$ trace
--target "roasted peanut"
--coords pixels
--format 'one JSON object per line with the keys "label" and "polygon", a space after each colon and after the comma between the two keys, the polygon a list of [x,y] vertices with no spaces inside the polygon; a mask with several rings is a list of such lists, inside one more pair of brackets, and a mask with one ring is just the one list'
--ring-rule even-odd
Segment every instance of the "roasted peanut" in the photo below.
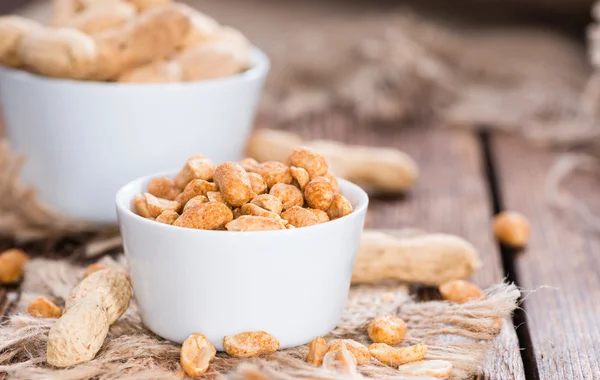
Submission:
{"label": "roasted peanut", "polygon": [[227,204],[223,196],[220,192],[216,191],[206,192],[206,197],[207,197],[209,201],[217,202],[221,202],[222,203]]}
{"label": "roasted peanut", "polygon": [[288,161],[291,167],[292,166],[303,168],[308,172],[310,179],[321,176],[324,176],[328,170],[328,166],[326,160],[322,155],[307,147],[298,147],[291,152]]}
{"label": "roasted peanut", "polygon": [[244,215],[258,216],[270,218],[274,219],[284,224],[287,224],[287,221],[282,220],[279,215],[272,212],[266,210],[256,205],[256,204],[249,203],[241,206],[241,214]]}
{"label": "roasted peanut", "polygon": [[214,191],[218,191],[217,185],[211,182],[201,179],[194,179],[187,184],[184,189],[183,192],[178,195],[175,200],[176,201],[183,205],[187,204],[188,201],[196,196],[205,195],[209,192]]}
{"label": "roasted peanut", "polygon": [[181,206],[179,202],[175,201],[171,201],[166,199],[158,198],[153,195],[149,193],[145,193],[144,195],[147,207],[150,214],[153,218],[157,217],[165,211],[170,210],[174,211],[180,209]]}
{"label": "roasted peanut", "polygon": [[290,168],[286,165],[280,162],[274,161],[269,161],[261,163],[258,169],[258,172],[263,178],[267,184],[268,188],[272,188],[276,183],[291,184],[293,179],[291,173]]}
{"label": "roasted peanut", "polygon": [[167,224],[171,225],[179,216],[179,214],[175,211],[171,210],[167,210],[162,213],[156,218],[156,221],[160,223]]}
{"label": "roasted peanut", "polygon": [[419,344],[404,348],[395,348],[383,343],[374,343],[369,346],[369,351],[372,356],[383,364],[394,367],[417,361],[422,360],[427,352],[428,346],[424,344]]}
{"label": "roasted peanut", "polygon": [[246,69],[249,65],[249,56],[247,48],[221,40],[211,40],[194,45],[181,52],[174,60],[179,63],[182,70],[183,81],[196,81],[226,77],[240,72]]}
{"label": "roasted peanut", "polygon": [[136,194],[134,197],[133,201],[133,205],[135,210],[137,214],[145,218],[150,218],[152,217],[148,209],[148,204],[147,206],[146,200],[144,196],[140,194]]}
{"label": "roasted peanut", "polygon": [[322,366],[326,369],[339,371],[350,374],[357,374],[357,365],[358,361],[351,351],[347,347],[346,343],[342,343],[338,349],[334,351],[327,352],[324,357]]}
{"label": "roasted peanut", "polygon": [[446,300],[457,303],[464,303],[473,300],[483,300],[485,297],[483,290],[476,285],[466,280],[453,280],[444,283],[439,286],[439,290],[444,300]]}
{"label": "roasted peanut", "polygon": [[137,7],[136,8],[140,11],[143,11],[149,9],[149,8],[158,7],[172,3],[172,0],[126,0]]}
{"label": "roasted peanut", "polygon": [[35,298],[28,306],[27,309],[28,314],[36,318],[59,318],[62,314],[62,313],[59,307],[49,300],[42,296]]}
{"label": "roasted peanut", "polygon": [[253,332],[245,332],[231,336],[225,336],[223,339],[223,345],[226,352],[231,356],[241,358],[255,357],[264,354],[272,353],[278,350],[280,345],[279,341],[274,337],[266,332],[262,331],[257,331]]}
{"label": "roasted peanut", "polygon": [[334,199],[335,193],[330,181],[324,177],[315,177],[307,184],[304,190],[304,196],[307,204],[312,208],[319,209],[327,211]]}
{"label": "roasted peanut", "polygon": [[330,220],[334,220],[350,214],[353,210],[352,206],[348,199],[342,195],[337,193],[333,195],[333,200],[327,211],[327,213],[330,219]]}
{"label": "roasted peanut", "polygon": [[0,16],[0,64],[12,67],[21,67],[21,60],[19,54],[19,48],[22,38],[33,31],[42,29],[41,25],[33,21],[18,16],[9,16]]}
{"label": "roasted peanut", "polygon": [[269,194],[278,198],[279,198],[282,204],[282,208],[284,211],[289,209],[295,206],[302,207],[304,203],[304,198],[301,191],[296,187],[292,185],[280,183],[277,183],[270,188]]}
{"label": "roasted peanut", "polygon": [[384,343],[390,345],[398,344],[404,336],[407,330],[406,323],[401,318],[391,315],[384,315],[376,318],[371,321],[368,327],[368,334],[372,341],[376,343]]}
{"label": "roasted peanut", "polygon": [[525,216],[515,211],[503,211],[494,218],[493,225],[493,231],[497,239],[503,244],[516,248],[522,248],[527,245],[530,234],[530,228],[529,223]]}
{"label": "roasted peanut", "polygon": [[286,229],[295,229],[296,227],[289,223],[285,225]]}
{"label": "roasted peanut", "polygon": [[325,211],[317,209],[307,208],[307,210],[314,214],[317,218],[320,224],[321,223],[322,223],[330,221],[330,219],[328,215]]}
{"label": "roasted peanut", "polygon": [[[188,209],[199,206],[201,204],[209,202],[209,198],[208,197],[203,195],[199,195],[194,197],[187,201],[183,209],[183,213],[184,212]],[[169,223],[172,224],[172,223],[173,222]]]}
{"label": "roasted peanut", "polygon": [[295,206],[281,213],[281,217],[296,227],[304,227],[320,223],[318,217],[307,209],[297,206]]}
{"label": "roasted peanut", "polygon": [[308,355],[306,361],[310,364],[317,366],[322,366],[324,357],[327,351],[327,345],[325,339],[320,336],[310,342],[309,347]]}
{"label": "roasted peanut", "polygon": [[273,195],[269,194],[261,194],[263,195],[258,195],[250,202],[264,209],[274,213],[278,215],[282,212],[283,208],[282,201],[277,197]]}
{"label": "roasted peanut", "polygon": [[60,25],[67,20],[72,18],[75,14],[82,10],[82,1],[72,0],[52,0],[52,25],[55,26]]}
{"label": "roasted peanut", "polygon": [[214,19],[185,4],[175,4],[175,7],[181,12],[188,17],[191,23],[191,27],[187,35],[181,43],[179,49],[184,50],[200,43],[210,40],[213,36],[219,32],[220,26]]}
{"label": "roasted peanut", "polygon": [[290,171],[294,180],[295,180],[298,186],[301,190],[303,190],[310,180],[310,177],[308,172],[303,168],[292,166],[290,166]]}
{"label": "roasted peanut", "polygon": [[261,175],[253,172],[248,172],[248,175],[250,179],[252,189],[254,193],[258,195],[266,193],[268,189],[268,187]]}
{"label": "roasted peanut", "polygon": [[178,62],[168,61],[161,59],[125,72],[120,75],[117,81],[123,83],[166,83],[181,82],[183,79],[183,74],[181,66]]}
{"label": "roasted peanut", "polygon": [[334,191],[335,193],[339,193],[339,184],[337,178],[333,173],[329,172],[328,171],[324,177],[330,180],[331,183]]}
{"label": "roasted peanut", "polygon": [[180,192],[176,187],[174,181],[170,178],[166,177],[159,177],[151,180],[148,186],[148,192],[158,198],[161,198],[169,200],[174,200]]}
{"label": "roasted peanut", "polygon": [[117,1],[107,3],[99,3],[85,9],[75,15],[60,25],[62,26],[77,29],[87,34],[91,35],[111,28],[120,26],[132,19],[136,14],[136,8],[127,2]]}
{"label": "roasted peanut", "polygon": [[238,231],[242,232],[249,231],[274,230],[278,230],[286,228],[282,222],[275,219],[266,217],[258,216],[243,215],[228,223],[225,227],[230,231]]}
{"label": "roasted peanut", "polygon": [[233,207],[239,207],[248,202],[256,195],[253,191],[248,173],[238,164],[233,162],[227,162],[220,165],[215,169],[214,180],[221,192],[226,202]]}
{"label": "roasted peanut", "polygon": [[233,219],[233,214],[230,208],[222,202],[209,202],[201,204],[195,207],[190,208],[183,212],[179,218],[171,225],[190,228],[209,230],[216,230],[222,228]]}
{"label": "roasted peanut", "polygon": [[194,333],[187,338],[183,343],[180,350],[180,363],[186,374],[193,377],[198,376],[206,372],[210,363],[214,358],[216,354],[216,350],[212,344],[206,340],[205,335]]}
{"label": "roasted peanut", "polygon": [[241,213],[241,208],[239,207],[234,209],[233,210],[233,218],[235,219],[239,218],[242,214]]}
{"label": "roasted peanut", "polygon": [[398,367],[399,373],[405,375],[423,377],[429,377],[445,379],[451,375],[453,367],[452,363],[444,360],[424,360],[402,365]]}
{"label": "roasted peanut", "polygon": [[109,267],[103,264],[97,263],[92,263],[94,264],[90,264],[86,269],[84,273],[84,278],[95,272],[100,270],[109,269]]}
{"label": "roasted peanut", "polygon": [[358,365],[364,364],[371,359],[371,355],[368,348],[356,341],[351,339],[337,339],[330,342],[327,348],[327,352],[338,351],[341,347],[343,343],[356,359]]}
{"label": "roasted peanut", "polygon": [[249,157],[244,159],[238,162],[248,173],[257,173],[260,165],[259,162],[252,158]]}
{"label": "roasted peanut", "polygon": [[177,175],[174,182],[176,186],[182,189],[186,187],[192,180],[197,179],[208,181],[212,181],[216,167],[212,161],[206,158],[195,156],[187,161],[185,165]]}
{"label": "roasted peanut", "polygon": [[0,253],[0,283],[13,283],[18,281],[23,275],[25,265],[29,260],[28,255],[23,251],[19,249],[10,249]]}

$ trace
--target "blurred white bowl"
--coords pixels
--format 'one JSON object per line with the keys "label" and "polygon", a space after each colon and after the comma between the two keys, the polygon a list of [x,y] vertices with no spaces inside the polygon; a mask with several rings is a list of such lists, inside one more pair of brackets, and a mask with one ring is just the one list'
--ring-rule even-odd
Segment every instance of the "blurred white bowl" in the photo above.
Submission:
{"label": "blurred white bowl", "polygon": [[240,74],[220,79],[186,83],[148,84],[121,84],[77,81],[46,78],[23,71],[0,68],[0,103],[4,117],[6,134],[14,151],[25,155],[26,159],[21,178],[35,189],[40,199],[66,216],[93,222],[115,223],[114,195],[121,185],[131,179],[160,170],[174,170],[194,154],[202,154],[218,162],[240,159],[246,139],[249,135],[262,88],[270,66],[268,58],[255,47],[252,53],[253,67]]}
{"label": "blurred white bowl", "polygon": [[126,185],[117,193],[116,204],[125,253],[129,263],[131,280],[142,320],[149,329],[168,340],[181,343],[193,332],[203,333],[219,351],[223,349],[222,340],[224,336],[249,331],[264,330],[275,336],[284,348],[305,344],[317,336],[327,334],[338,324],[345,307],[351,280],[355,258],[364,224],[368,203],[368,196],[361,188],[345,180],[339,180],[340,192],[348,198],[355,209],[352,213],[340,219],[312,226],[287,230],[244,232],[198,230],[167,225],[140,217],[131,210],[134,195],[145,191],[149,182],[155,176],[137,179]]}

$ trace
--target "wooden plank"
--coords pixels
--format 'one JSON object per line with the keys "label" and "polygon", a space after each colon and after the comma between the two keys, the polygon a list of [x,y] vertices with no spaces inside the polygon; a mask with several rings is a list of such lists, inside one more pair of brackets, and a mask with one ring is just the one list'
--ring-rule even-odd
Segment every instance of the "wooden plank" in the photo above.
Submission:
{"label": "wooden plank", "polygon": [[[488,194],[478,139],[469,131],[434,128],[388,128],[360,126],[340,114],[332,114],[325,117],[308,119],[300,125],[294,124],[294,131],[306,138],[330,138],[354,144],[397,147],[414,157],[420,168],[421,175],[418,183],[412,191],[404,197],[394,198],[372,198],[369,208],[371,228],[415,228],[430,231],[451,233],[464,237],[476,246],[482,257],[483,267],[472,279],[483,287],[502,281],[504,277],[499,253],[489,228],[492,209]],[[502,333],[495,343],[494,353],[485,364],[483,371],[485,378],[498,379],[525,379],[517,338],[511,321],[507,320]]]}
{"label": "wooden plank", "polygon": [[[532,147],[527,143],[518,139],[505,136],[495,136],[492,142],[492,150],[496,164],[501,198],[506,209],[513,209],[525,213],[531,224],[531,240],[526,250],[515,257],[515,265],[520,284],[525,290],[536,291],[526,298],[525,306],[532,343],[540,379],[600,379],[600,302],[600,239],[580,226],[569,224],[549,207],[544,198],[544,187],[548,171],[557,158],[553,153]],[[599,184],[584,183],[572,181],[572,191],[584,199],[598,201]]]}

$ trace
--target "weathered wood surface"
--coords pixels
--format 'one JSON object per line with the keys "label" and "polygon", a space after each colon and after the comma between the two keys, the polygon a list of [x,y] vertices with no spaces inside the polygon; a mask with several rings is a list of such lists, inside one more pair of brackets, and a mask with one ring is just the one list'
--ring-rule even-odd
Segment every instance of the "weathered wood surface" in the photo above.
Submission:
{"label": "weathered wood surface", "polygon": [[[537,149],[518,139],[504,136],[498,136],[493,139],[492,147],[498,176],[500,194],[505,208],[520,211],[527,216],[531,224],[531,240],[526,250],[515,255],[515,264],[521,287],[533,293],[526,298],[525,307],[527,312],[529,329],[540,379],[600,379],[600,241],[597,236],[558,214],[549,206],[544,197],[544,188],[548,171],[556,160],[555,155],[541,149]],[[599,206],[600,200],[598,183],[572,181],[568,189],[580,197]]]}

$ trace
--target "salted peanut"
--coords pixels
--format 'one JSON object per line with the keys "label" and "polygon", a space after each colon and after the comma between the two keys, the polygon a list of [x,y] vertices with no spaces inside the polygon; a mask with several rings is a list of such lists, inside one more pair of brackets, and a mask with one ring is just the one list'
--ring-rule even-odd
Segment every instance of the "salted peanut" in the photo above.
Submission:
{"label": "salted peanut", "polygon": [[200,43],[208,41],[220,32],[220,26],[217,21],[203,13],[185,4],[178,4],[180,3],[174,5],[177,9],[189,18],[191,25],[189,32],[179,46],[179,50],[184,50]]}
{"label": "salted peanut", "polygon": [[416,362],[402,365],[398,367],[399,373],[411,376],[420,376],[418,377],[426,376],[443,379],[447,378],[451,375],[453,367],[452,363],[444,360],[424,360]]}
{"label": "salted peanut", "polygon": [[280,183],[277,183],[270,189],[269,194],[278,198],[279,198],[282,204],[282,208],[284,211],[296,206],[302,207],[304,203],[304,198],[301,191],[296,187],[292,185]]}
{"label": "salted peanut", "polygon": [[172,0],[127,0],[127,1],[135,6],[136,6],[139,11],[144,11],[150,8],[163,6],[172,3]]}
{"label": "salted peanut", "polygon": [[216,202],[220,202],[226,204],[227,204],[222,194],[218,191],[210,191],[206,193],[206,198],[207,196],[208,201]]}
{"label": "salted peanut", "polygon": [[494,218],[493,225],[493,231],[497,239],[503,244],[516,248],[522,248],[527,245],[530,234],[530,228],[529,223],[526,217],[520,213],[513,211],[503,211]]}
{"label": "salted peanut", "polygon": [[268,187],[262,176],[260,174],[252,172],[248,172],[248,175],[250,179],[252,189],[256,195],[267,193]]}
{"label": "salted peanut", "polygon": [[260,216],[242,215],[230,222],[225,226],[229,231],[234,231],[245,232],[250,231],[273,230],[280,230],[286,228],[282,222],[273,218],[266,217]]}
{"label": "salted peanut", "polygon": [[165,177],[158,177],[151,180],[148,186],[148,192],[158,198],[161,198],[169,200],[174,200],[181,191],[177,189],[174,182],[171,178]]}
{"label": "salted peanut", "polygon": [[260,165],[259,162],[252,158],[248,157],[249,158],[245,158],[238,162],[246,171],[250,173],[250,172],[257,173]]}
{"label": "salted peanut", "polygon": [[42,28],[38,30],[33,30],[22,37],[19,47],[19,57],[24,67],[36,73],[51,77],[78,79],[87,79],[96,71],[99,52],[93,38],[79,30],[67,28],[58,28],[54,29]]}
{"label": "salted peanut", "polygon": [[261,195],[257,195],[251,202],[251,204],[254,204],[264,209],[276,214],[280,215],[283,209],[282,201],[277,197],[273,195],[269,194],[263,194]]}
{"label": "salted peanut", "polygon": [[330,342],[327,348],[327,352],[338,351],[341,347],[343,343],[356,359],[358,365],[364,364],[370,360],[371,356],[367,347],[356,341],[351,339],[337,339]]}
{"label": "salted peanut", "polygon": [[216,349],[211,343],[207,341],[204,335],[196,333],[192,333],[182,344],[180,351],[180,363],[186,374],[193,377],[198,376],[206,372],[210,363],[214,358],[216,354]]}
{"label": "salted peanut", "polygon": [[307,203],[311,208],[319,209],[327,211],[333,201],[335,193],[330,181],[324,177],[315,177],[307,184],[304,190],[304,196]]}
{"label": "salted peanut", "polygon": [[175,201],[179,202],[181,205],[185,205],[191,199],[198,196],[205,195],[209,192],[218,191],[218,188],[216,184],[202,179],[194,179],[187,184],[182,192],[176,197]]}
{"label": "salted peanut", "polygon": [[179,173],[175,176],[175,186],[181,188],[185,188],[192,180],[197,179],[208,181],[212,181],[216,167],[212,161],[203,157],[194,156],[188,160]]}
{"label": "salted peanut", "polygon": [[327,352],[324,357],[322,367],[329,370],[334,370],[342,372],[349,374],[357,374],[357,365],[358,361],[351,351],[347,347],[346,343],[342,343],[339,349],[335,351]]}
{"label": "salted peanut", "polygon": [[307,209],[297,206],[295,206],[281,213],[281,217],[296,227],[304,227],[320,223],[317,216]]}
{"label": "salted peanut", "polygon": [[25,265],[29,260],[28,255],[23,251],[19,249],[10,249],[0,253],[0,283],[13,283],[18,281],[23,275]]}
{"label": "salted peanut", "polygon": [[330,220],[334,220],[350,214],[353,210],[352,206],[348,199],[339,193],[335,193],[333,197],[333,201],[327,210],[327,215],[329,216]]}
{"label": "salted peanut", "polygon": [[145,218],[151,218],[150,212],[149,212],[145,197],[144,196],[140,194],[136,194],[134,197],[133,201],[133,205],[136,213],[141,216]]}
{"label": "salted peanut", "polygon": [[183,78],[183,75],[181,67],[177,62],[169,61],[162,59],[130,70],[123,73],[117,78],[117,82],[124,83],[168,83],[181,82]]}
{"label": "salted peanut", "polygon": [[328,172],[328,166],[326,160],[322,155],[307,147],[298,147],[291,152],[288,161],[291,167],[292,166],[303,168],[307,171],[311,179],[316,177],[323,176]]}
{"label": "salted peanut", "polygon": [[292,166],[290,166],[290,171],[294,180],[296,180],[298,187],[302,190],[303,190],[310,180],[310,177],[308,172],[303,168]]}
{"label": "salted peanut", "polygon": [[459,303],[464,303],[473,300],[483,300],[485,297],[483,290],[475,284],[465,280],[454,280],[443,283],[439,286],[439,290],[444,300]]}
{"label": "salted peanut", "polygon": [[372,341],[376,343],[383,343],[393,345],[401,341],[407,330],[406,323],[399,317],[391,315],[383,315],[377,317],[371,321],[368,327],[368,334]]}
{"label": "salted peanut", "polygon": [[324,177],[330,180],[331,183],[335,193],[339,193],[339,184],[337,180],[337,178],[333,173],[329,172],[328,171]]}
{"label": "salted peanut", "polygon": [[120,27],[110,29],[94,35],[98,52],[97,67],[93,79],[102,80],[116,79],[125,72],[173,54],[186,36],[190,28],[190,22],[187,17],[171,7],[157,7],[144,12],[132,22],[126,24]]}
{"label": "salted peanut", "polygon": [[279,349],[280,343],[275,337],[263,331],[256,331],[252,332],[245,332],[231,336],[225,336],[223,339],[223,345],[226,352],[231,356],[241,358],[255,357],[259,355],[273,353]]}
{"label": "salted peanut", "polygon": [[369,351],[372,356],[380,362],[389,366],[399,366],[404,364],[422,360],[427,352],[428,346],[424,344],[419,344],[404,348],[395,348],[383,343],[374,343],[369,346]]}
{"label": "salted peanut", "polygon": [[259,169],[259,173],[263,178],[267,184],[269,188],[273,187],[276,183],[291,184],[293,180],[290,169],[288,166],[280,162],[274,161],[267,161],[260,164]]}
{"label": "salted peanut", "polygon": [[134,6],[126,2],[118,2],[114,1],[107,3],[100,3],[83,10],[64,22],[61,26],[77,29],[85,33],[91,35],[112,28],[120,26],[134,18],[137,12]]}
{"label": "salted peanut", "polygon": [[238,207],[250,201],[256,195],[252,189],[251,183],[248,174],[239,164],[232,162],[227,162],[220,165],[215,169],[214,180],[225,200],[228,204],[234,207]]}
{"label": "salted peanut", "polygon": [[42,296],[35,298],[28,306],[27,309],[28,314],[35,318],[59,318],[62,314],[61,309],[55,304],[53,302]]}
{"label": "salted peanut", "polygon": [[42,29],[41,25],[28,19],[22,17],[10,15],[0,17],[0,64],[12,67],[21,67],[21,62],[19,54],[19,48],[22,38],[33,31]]}
{"label": "salted peanut", "polygon": [[182,213],[178,219],[173,222],[173,226],[209,230],[215,230],[223,228],[228,223],[233,220],[233,214],[230,208],[222,202],[209,202],[200,204],[199,206],[190,208]]}
{"label": "salted peanut", "polygon": [[319,223],[322,223],[330,221],[330,219],[328,215],[325,211],[317,209],[309,208],[307,208],[307,210],[314,214],[318,219]]}
{"label": "salted peanut", "polygon": [[92,263],[94,264],[90,264],[86,269],[83,277],[85,278],[92,274],[93,273],[100,270],[108,269],[110,268],[106,265],[98,263]]}
{"label": "salted peanut", "polygon": [[166,210],[158,216],[155,220],[160,223],[167,224],[171,225],[179,216],[179,215],[176,211],[170,210]]}
{"label": "salted peanut", "polygon": [[172,211],[178,210],[181,206],[179,202],[175,201],[171,201],[166,199],[158,198],[153,195],[149,193],[145,193],[144,195],[148,210],[151,216],[155,218],[157,217],[165,211],[170,210],[174,210]]}
{"label": "salted peanut", "polygon": [[324,338],[319,336],[311,341],[309,345],[309,349],[308,354],[306,361],[310,364],[317,366],[322,366],[324,357],[327,351],[327,346],[326,342]]}
{"label": "salted peanut", "polygon": [[249,203],[241,206],[241,214],[243,215],[258,216],[270,218],[274,219],[285,225],[289,223],[285,220],[284,220],[277,214],[264,209],[252,203]]}

